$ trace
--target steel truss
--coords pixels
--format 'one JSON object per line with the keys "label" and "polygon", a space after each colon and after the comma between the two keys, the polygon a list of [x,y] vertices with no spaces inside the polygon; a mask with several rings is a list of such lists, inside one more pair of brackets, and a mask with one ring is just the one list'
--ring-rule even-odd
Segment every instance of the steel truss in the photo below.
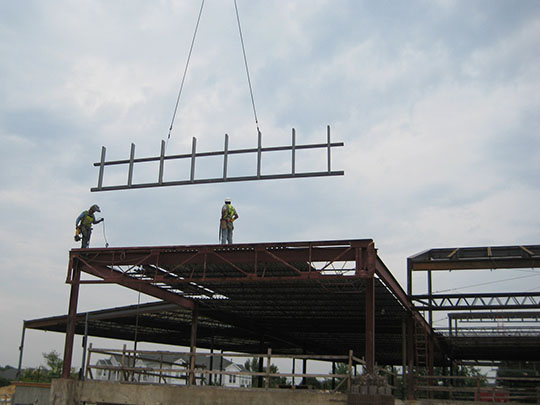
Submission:
{"label": "steel truss", "polygon": [[522,309],[540,309],[540,293],[528,292],[522,292],[518,293],[494,293],[472,294],[433,294],[413,295],[416,309],[422,311],[428,310],[436,311],[471,310],[478,309],[487,310],[485,309],[499,310]]}

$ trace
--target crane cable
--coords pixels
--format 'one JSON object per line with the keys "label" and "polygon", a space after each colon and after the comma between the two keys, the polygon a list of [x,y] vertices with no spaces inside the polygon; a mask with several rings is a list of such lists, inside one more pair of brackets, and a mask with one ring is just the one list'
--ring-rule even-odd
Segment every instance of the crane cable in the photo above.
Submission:
{"label": "crane cable", "polygon": [[[197,34],[204,5],[205,0],[202,0],[197,21],[190,48],[180,87],[175,106],[167,138],[167,145],[170,138],[173,127],[179,104],[180,99],[184,85],[186,76],[192,53],[196,36]],[[251,100],[257,132],[260,133],[259,125],[257,115],[254,98],[253,89],[250,77],[248,64],[245,47],[241,26],[238,8],[236,0],[234,1],[236,16],[239,32],[247,78]]]}
{"label": "crane cable", "polygon": [[251,82],[246,54],[243,36],[241,28],[240,19],[236,0],[234,0],[235,9],[236,13],[237,20],[239,32],[242,48],[247,77],[250,93],[251,99],[254,115],[256,125],[258,134],[260,132],[259,127],[254,99],[253,91]]}
{"label": "crane cable", "polygon": [[167,140],[167,144],[170,137],[171,133],[175,119],[176,114],[177,112],[180,99],[184,85],[187,72],[192,52],[200,21],[205,1],[206,0],[202,0],[196,25],[191,43],[190,49],[189,51],[187,60],[182,79],[181,84],[177,98],[175,107],[169,130]]}

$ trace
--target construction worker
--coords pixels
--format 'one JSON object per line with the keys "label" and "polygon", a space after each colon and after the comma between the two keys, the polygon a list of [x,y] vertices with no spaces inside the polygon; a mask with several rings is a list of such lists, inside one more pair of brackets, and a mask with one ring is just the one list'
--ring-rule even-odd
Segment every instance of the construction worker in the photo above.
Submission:
{"label": "construction worker", "polygon": [[231,203],[231,198],[227,197],[221,211],[220,228],[220,234],[221,244],[232,244],[234,224],[233,223],[239,216],[236,210]]}
{"label": "construction worker", "polygon": [[94,215],[95,212],[101,212],[98,205],[94,204],[88,210],[81,213],[76,220],[76,233],[74,238],[76,242],[82,239],[81,248],[88,248],[91,235],[92,231],[92,225],[102,222],[104,218],[97,220]]}

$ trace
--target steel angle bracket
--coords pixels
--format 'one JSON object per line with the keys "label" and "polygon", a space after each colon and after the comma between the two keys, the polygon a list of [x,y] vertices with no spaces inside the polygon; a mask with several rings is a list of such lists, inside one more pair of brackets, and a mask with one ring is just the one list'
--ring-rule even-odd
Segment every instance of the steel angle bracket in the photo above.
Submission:
{"label": "steel angle bracket", "polygon": [[[229,135],[225,135],[224,149],[212,152],[196,152],[196,138],[193,136],[191,153],[171,155],[165,155],[165,141],[161,141],[161,152],[159,156],[140,158],[135,158],[135,144],[131,143],[130,158],[122,160],[106,160],[106,147],[102,147],[100,162],[94,162],[94,166],[99,168],[98,181],[97,187],[91,188],[91,192],[147,188],[158,187],[245,181],[332,176],[339,176],[344,175],[344,171],[336,171],[331,169],[331,154],[332,148],[345,146],[343,142],[331,142],[330,135],[330,126],[327,126],[327,138],[326,143],[296,145],[296,133],[293,127],[292,132],[292,140],[290,145],[266,147],[262,147],[262,133],[258,131],[258,143],[256,148],[236,149],[229,149]],[[318,149],[326,150],[326,171],[315,171],[297,172],[296,167],[297,150]],[[291,151],[291,169],[289,173],[269,174],[263,174],[261,168],[263,155],[277,151]],[[245,176],[228,176],[228,159],[230,155],[243,155],[245,154],[256,154],[256,170],[254,174]],[[198,178],[195,174],[195,165],[196,159],[202,157],[223,157],[223,172],[221,177],[207,178]],[[189,159],[191,164],[188,177],[164,181],[165,161]],[[132,180],[136,164],[154,162],[159,163],[159,169],[156,175],[157,182],[136,183]],[[111,185],[104,185],[105,168],[110,166],[120,166],[127,167],[127,180],[125,184]]]}

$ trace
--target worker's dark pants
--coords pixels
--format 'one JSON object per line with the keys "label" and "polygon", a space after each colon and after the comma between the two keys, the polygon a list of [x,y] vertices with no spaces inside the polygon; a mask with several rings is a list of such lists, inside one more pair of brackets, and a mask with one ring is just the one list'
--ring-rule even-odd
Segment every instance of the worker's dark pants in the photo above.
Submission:
{"label": "worker's dark pants", "polygon": [[88,228],[83,226],[81,228],[80,226],[82,237],[81,248],[87,248],[89,247],[89,243],[92,231],[92,228]]}

